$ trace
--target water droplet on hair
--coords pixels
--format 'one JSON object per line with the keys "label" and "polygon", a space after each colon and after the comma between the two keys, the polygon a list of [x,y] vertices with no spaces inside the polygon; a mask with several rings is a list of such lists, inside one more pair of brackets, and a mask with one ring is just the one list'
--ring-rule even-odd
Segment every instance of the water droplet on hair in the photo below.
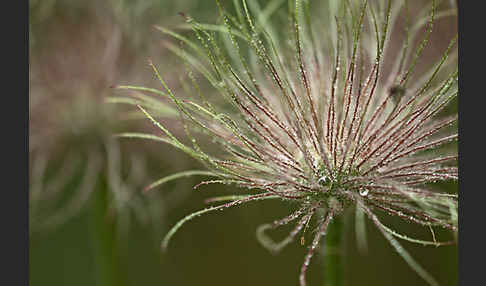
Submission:
{"label": "water droplet on hair", "polygon": [[403,87],[399,85],[395,85],[391,87],[390,86],[389,93],[394,101],[396,102],[400,100],[405,94],[406,93],[406,89]]}
{"label": "water droplet on hair", "polygon": [[369,193],[369,190],[364,188],[363,188],[359,190],[359,194],[364,197],[365,195],[366,197]]}
{"label": "water droplet on hair", "polygon": [[325,176],[321,176],[318,180],[319,181],[317,181],[319,185],[324,186],[330,183],[330,181],[329,177]]}

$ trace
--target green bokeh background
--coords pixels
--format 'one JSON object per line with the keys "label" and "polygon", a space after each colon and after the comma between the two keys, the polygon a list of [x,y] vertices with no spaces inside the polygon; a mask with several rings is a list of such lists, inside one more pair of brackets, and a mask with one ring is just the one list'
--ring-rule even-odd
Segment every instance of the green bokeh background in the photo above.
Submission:
{"label": "green bokeh background", "polygon": [[[175,236],[167,253],[160,252],[160,241],[169,228],[185,215],[205,207],[204,199],[217,195],[235,193],[231,186],[202,186],[197,192],[190,189],[201,180],[197,178],[184,179],[182,183],[170,183],[157,191],[163,196],[176,192],[185,192],[189,195],[166,211],[167,205],[160,206],[163,213],[159,223],[146,224],[133,221],[127,233],[120,233],[116,218],[105,215],[109,212],[109,193],[103,171],[93,193],[85,207],[67,223],[47,231],[30,233],[30,286],[84,285],[121,285],[297,285],[300,267],[307,250],[296,241],[274,257],[256,241],[255,232],[259,225],[287,215],[289,207],[278,202],[264,201],[200,217],[185,225]],[[160,67],[175,60],[162,51],[160,42],[163,37],[150,27],[155,24],[170,25],[182,19],[176,14],[182,11],[203,20],[214,21],[217,16],[216,4],[209,0],[147,1],[105,1],[45,0],[30,2],[30,48],[31,70],[39,63],[36,59],[57,53],[62,47],[50,45],[56,38],[64,36],[63,27],[96,29],[92,19],[101,17],[121,31],[121,52],[116,64],[117,70],[112,83],[129,82],[132,74],[150,81],[152,74],[145,64],[147,56],[156,58]],[[344,232],[346,250],[344,258],[347,285],[425,285],[424,281],[410,269],[372,224],[367,223],[369,250],[367,255],[357,252],[352,221],[354,217],[351,210]],[[402,242],[412,255],[444,285],[457,285],[457,246],[424,247]],[[145,143],[140,148],[147,151],[151,181],[173,172],[200,167],[195,161],[180,152],[157,143]],[[321,285],[323,258],[317,255],[312,261],[308,274],[308,285]],[[419,232],[418,227],[390,219],[384,219],[391,224],[399,226],[402,232]],[[457,183],[449,183],[439,186],[450,193],[457,190]],[[89,91],[108,93],[108,85]],[[31,101],[39,96],[36,89],[31,89]],[[452,21],[444,24],[454,27],[456,23]],[[63,193],[68,194],[72,191],[67,186]],[[276,231],[275,237],[286,234]]]}

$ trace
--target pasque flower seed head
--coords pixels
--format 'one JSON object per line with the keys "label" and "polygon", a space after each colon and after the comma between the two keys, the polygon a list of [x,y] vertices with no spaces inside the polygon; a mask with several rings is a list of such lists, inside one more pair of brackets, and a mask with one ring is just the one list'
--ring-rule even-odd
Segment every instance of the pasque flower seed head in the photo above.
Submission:
{"label": "pasque flower seed head", "polygon": [[[309,1],[289,1],[290,11],[284,19],[290,28],[290,33],[280,33],[273,16],[280,1],[272,1],[258,15],[255,2],[235,1],[236,16],[228,13],[217,0],[221,22],[217,25],[202,24],[183,13],[186,23],[193,31],[195,39],[162,27],[156,28],[176,39],[181,45],[167,43],[167,47],[205,78],[213,88],[212,92],[203,91],[191,69],[188,79],[192,94],[176,95],[163,79],[154,64],[149,62],[164,89],[158,90],[134,86],[123,86],[119,88],[156,93],[167,98],[179,109],[186,132],[192,143],[186,145],[162,125],[140,104],[139,109],[163,132],[162,136],[127,132],[119,136],[154,139],[170,144],[204,163],[210,171],[188,171],[173,175],[151,185],[151,189],[168,180],[189,175],[210,175],[216,178],[200,184],[220,183],[234,184],[251,190],[247,196],[227,196],[210,199],[209,202],[230,201],[189,215],[174,226],[163,241],[164,248],[180,226],[192,218],[208,212],[266,199],[281,200],[283,204],[300,206],[285,218],[261,226],[257,231],[257,236],[264,246],[274,252],[291,243],[298,234],[307,228],[312,218],[321,216],[301,268],[300,285],[306,285],[305,274],[315,250],[334,218],[352,206],[369,218],[418,275],[432,285],[438,284],[400,245],[396,238],[426,245],[441,245],[455,243],[412,238],[386,226],[378,219],[377,210],[429,228],[441,227],[457,232],[457,196],[427,189],[427,183],[457,179],[456,152],[432,151],[458,138],[451,128],[458,116],[444,117],[439,114],[458,95],[456,37],[452,39],[437,61],[425,67],[423,52],[431,40],[432,30],[437,18],[451,15],[452,9],[442,13],[437,12],[438,1],[431,1],[425,14],[417,19],[411,15],[408,1],[339,1],[326,7],[327,14],[319,16]],[[282,242],[276,243],[266,235],[266,231],[295,221],[297,225]],[[218,146],[216,155],[204,150],[195,139],[207,135]]]}

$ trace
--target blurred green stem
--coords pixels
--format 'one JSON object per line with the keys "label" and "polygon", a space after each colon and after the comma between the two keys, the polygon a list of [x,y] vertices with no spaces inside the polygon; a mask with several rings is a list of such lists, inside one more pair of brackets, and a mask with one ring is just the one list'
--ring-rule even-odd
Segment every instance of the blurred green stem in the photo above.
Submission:
{"label": "blurred green stem", "polygon": [[324,286],[343,286],[343,275],[342,258],[341,256],[343,244],[342,242],[343,228],[343,218],[339,216],[335,217],[328,227],[328,230],[325,238],[324,281]]}
{"label": "blurred green stem", "polygon": [[117,279],[117,271],[115,224],[107,217],[108,211],[108,191],[106,185],[100,185],[94,192],[91,210],[92,214],[91,233],[93,244],[97,285],[104,286],[121,285],[119,279]]}

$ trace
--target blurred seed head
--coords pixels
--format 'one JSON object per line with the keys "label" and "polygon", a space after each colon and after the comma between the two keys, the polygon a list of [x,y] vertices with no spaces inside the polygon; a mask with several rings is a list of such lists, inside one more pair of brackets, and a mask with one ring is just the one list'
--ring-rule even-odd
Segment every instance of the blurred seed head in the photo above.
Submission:
{"label": "blurred seed head", "polygon": [[124,20],[123,10],[115,12],[108,3],[97,1],[30,1],[31,28],[30,63],[29,130],[30,179],[30,231],[36,233],[55,229],[90,207],[95,192],[106,192],[108,203],[106,217],[118,224],[118,230],[124,235],[131,222],[135,220],[144,225],[151,224],[158,229],[162,224],[165,205],[159,193],[142,195],[141,191],[147,182],[154,174],[148,167],[150,158],[157,157],[151,149],[118,142],[112,135],[126,127],[140,125],[134,118],[120,113],[120,106],[106,103],[114,92],[110,87],[113,83],[126,77],[133,79],[138,72],[136,67],[123,65],[128,61],[143,54],[142,50],[128,50],[140,46],[132,42],[130,47],[123,39],[125,34],[131,34],[118,22]]}

